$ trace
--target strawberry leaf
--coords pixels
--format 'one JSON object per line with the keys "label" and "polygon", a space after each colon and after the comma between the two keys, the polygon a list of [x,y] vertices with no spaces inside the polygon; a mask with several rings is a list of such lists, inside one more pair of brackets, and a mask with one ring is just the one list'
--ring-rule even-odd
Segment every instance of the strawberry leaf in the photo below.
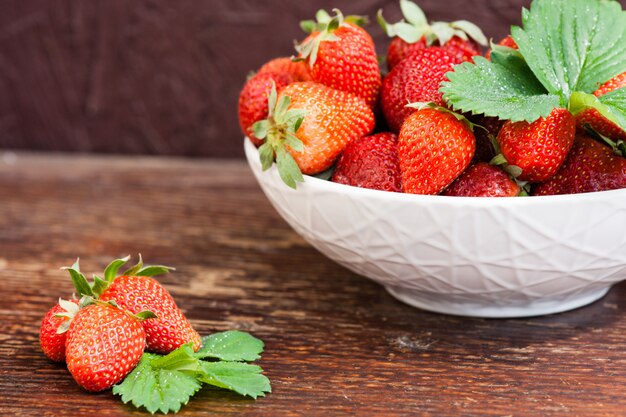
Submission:
{"label": "strawberry leaf", "polygon": [[113,261],[105,268],[104,273],[104,280],[111,284],[116,277],[118,272],[122,265],[123,265],[130,260],[130,255]]}
{"label": "strawberry leaf", "polygon": [[510,56],[504,57],[498,62],[491,62],[481,57],[475,57],[474,63],[466,63],[455,66],[454,71],[447,74],[449,82],[444,82],[440,90],[447,101],[453,105],[454,109],[475,114],[481,114],[502,119],[517,121],[525,120],[531,122],[539,118],[549,115],[552,110],[559,105],[559,95],[549,94],[533,75],[523,59],[517,59]]}
{"label": "strawberry leaf", "polygon": [[566,105],[574,91],[592,93],[601,84],[626,70],[626,12],[622,11],[619,2],[613,1],[583,0],[534,0],[529,10],[523,12],[523,28],[512,27],[512,36],[533,73],[550,94],[561,96],[561,105]]}
{"label": "strawberry leaf", "polygon": [[163,413],[178,412],[182,405],[186,404],[193,395],[202,387],[195,375],[179,370],[163,367],[153,366],[153,363],[163,357],[155,354],[145,353],[136,368],[125,378],[123,382],[113,387],[113,394],[120,395],[124,403],[130,402],[136,407],[142,407],[152,414],[158,411]]}
{"label": "strawberry leaf", "polygon": [[91,286],[85,277],[80,271],[79,264],[79,259],[77,259],[73,265],[69,267],[61,268],[68,271],[70,275],[78,296],[80,297],[85,296],[95,296]]}
{"label": "strawberry leaf", "polygon": [[238,362],[203,362],[202,366],[204,371],[200,378],[201,381],[215,386],[228,389],[236,392],[242,395],[249,396],[255,399],[260,396],[265,396],[265,393],[271,392],[270,380],[260,372],[264,371],[259,366]]}
{"label": "strawberry leaf", "polygon": [[264,347],[264,343],[260,340],[247,333],[235,330],[217,333],[202,338],[202,348],[195,353],[195,356],[199,358],[213,358],[228,361],[253,361],[259,359]]}

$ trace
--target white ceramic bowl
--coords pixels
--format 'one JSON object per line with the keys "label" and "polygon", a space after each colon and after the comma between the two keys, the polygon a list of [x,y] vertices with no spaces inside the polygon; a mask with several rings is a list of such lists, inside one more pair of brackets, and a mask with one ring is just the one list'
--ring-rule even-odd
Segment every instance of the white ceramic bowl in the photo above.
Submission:
{"label": "white ceramic bowl", "polygon": [[612,285],[626,278],[626,189],[588,194],[518,198],[468,198],[401,194],[357,188],[309,177],[293,191],[282,182],[275,167],[262,173],[257,149],[246,139],[245,150],[249,164],[266,196],[281,215],[298,233],[323,254],[349,269],[382,284],[394,297],[413,306],[436,312],[467,316],[503,318],[542,315],[570,310],[590,303],[604,296]]}

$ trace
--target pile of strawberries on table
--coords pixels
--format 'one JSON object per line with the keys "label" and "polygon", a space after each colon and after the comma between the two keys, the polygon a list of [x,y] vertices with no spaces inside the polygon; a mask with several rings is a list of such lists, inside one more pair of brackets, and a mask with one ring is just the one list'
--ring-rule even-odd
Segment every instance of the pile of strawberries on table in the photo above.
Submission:
{"label": "pile of strawberries on table", "polygon": [[[574,114],[563,106],[553,108],[549,114],[534,121],[502,120],[473,112],[459,113],[443,96],[441,88],[458,64],[474,61],[488,43],[480,29],[466,21],[424,24],[423,12],[412,2],[402,0],[401,5],[407,21],[389,25],[379,12],[378,21],[392,39],[386,55],[386,75],[382,75],[373,39],[360,25],[362,19],[352,16],[345,17],[337,10],[334,17],[323,11],[317,13],[317,22],[307,21],[301,25],[310,35],[296,47],[297,56],[272,59],[244,84],[239,101],[239,118],[244,133],[257,147],[265,170],[275,162],[283,180],[294,188],[303,178],[301,174],[324,176],[337,183],[386,191],[451,196],[504,196],[566,194],[626,188],[625,131],[592,108]],[[626,86],[626,72],[600,86],[593,94],[597,97]],[[510,35],[494,47],[514,51],[518,47]],[[491,49],[484,57],[490,60]]]}

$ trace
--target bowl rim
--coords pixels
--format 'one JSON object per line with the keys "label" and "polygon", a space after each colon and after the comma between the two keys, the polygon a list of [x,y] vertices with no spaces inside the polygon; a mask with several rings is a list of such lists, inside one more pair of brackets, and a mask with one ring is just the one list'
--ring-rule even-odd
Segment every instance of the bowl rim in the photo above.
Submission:
{"label": "bowl rim", "polygon": [[[515,207],[532,205],[537,206],[544,204],[575,202],[588,201],[601,201],[626,199],[626,188],[613,190],[574,194],[568,194],[545,196],[533,196],[518,198],[469,197],[434,195],[424,195],[377,190],[341,184],[307,175],[303,175],[306,182],[298,184],[298,187],[307,186],[314,190],[347,193],[354,195],[372,198],[385,199],[391,202],[400,201],[405,203],[412,202],[425,204],[440,203],[451,205],[467,206],[469,204],[496,206],[511,206]],[[260,170],[261,166],[256,146],[248,138],[244,136],[244,150],[249,165],[255,165],[256,169]],[[272,166],[270,170],[276,170],[276,166]],[[286,189],[294,191],[286,185]]]}

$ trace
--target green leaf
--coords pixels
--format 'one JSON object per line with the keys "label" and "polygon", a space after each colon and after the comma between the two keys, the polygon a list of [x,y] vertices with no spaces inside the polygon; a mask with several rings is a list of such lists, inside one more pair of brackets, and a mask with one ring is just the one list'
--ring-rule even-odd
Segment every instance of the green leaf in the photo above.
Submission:
{"label": "green leaf", "polygon": [[620,4],[614,1],[582,0],[534,0],[529,11],[523,12],[523,29],[519,27],[512,27],[512,35],[533,73],[551,95],[561,95],[561,105],[566,105],[574,91],[592,93],[601,84],[626,70],[626,13],[622,11]]}
{"label": "green leaf", "polygon": [[440,45],[446,45],[455,34],[455,30],[450,24],[441,22],[435,22],[431,24],[431,30],[434,35],[439,42]]}
{"label": "green leaf", "polygon": [[278,101],[278,103],[274,112],[274,116],[276,123],[281,124],[285,122],[285,118],[288,108],[291,103],[291,99],[289,96],[281,95]]}
{"label": "green leaf", "polygon": [[300,26],[303,31],[308,34],[312,33],[316,30],[317,26],[316,22],[312,20],[305,20],[300,22]]}
{"label": "green leaf", "polygon": [[202,387],[196,376],[182,371],[162,368],[153,367],[153,361],[158,360],[161,356],[145,352],[136,368],[125,378],[123,382],[113,387],[113,394],[120,395],[124,403],[130,402],[136,407],[142,407],[152,414],[158,411],[163,413],[178,412],[183,404],[187,404],[190,398]]}
{"label": "green leaf", "polygon": [[274,150],[272,146],[269,142],[265,142],[264,144],[260,146],[258,150],[263,171],[268,170],[272,165],[274,161],[275,157]]}
{"label": "green leaf", "polygon": [[466,20],[461,20],[453,22],[450,24],[453,28],[458,29],[480,44],[481,45],[486,46],[489,44],[488,40],[481,29],[475,24]]}
{"label": "green leaf", "polygon": [[299,167],[291,154],[287,152],[283,146],[281,146],[276,149],[276,162],[278,171],[281,178],[285,184],[294,189],[296,189],[297,182],[305,182]]}
{"label": "green leaf", "polygon": [[592,94],[577,92],[573,92],[570,103],[570,111],[574,116],[583,111],[591,108],[596,110],[604,117],[615,124],[626,130],[626,88],[623,88],[599,97]]}
{"label": "green leaf", "polygon": [[292,133],[290,132],[286,132],[286,135],[285,144],[295,151],[298,152],[303,152],[304,150],[304,146],[302,141],[296,136]]}
{"label": "green leaf", "polygon": [[173,370],[189,372],[193,374],[200,372],[203,372],[202,365],[200,359],[193,350],[193,343],[189,343],[185,344],[165,356],[160,356],[153,358],[152,367]]}
{"label": "green leaf", "polygon": [[260,340],[245,332],[233,330],[214,334],[202,338],[202,348],[194,355],[199,358],[214,358],[229,361],[253,361],[259,359],[264,347],[264,343]]}
{"label": "green leaf", "polygon": [[95,296],[89,283],[85,277],[80,271],[79,264],[79,259],[77,259],[73,265],[69,267],[61,268],[68,271],[70,275],[78,296],[81,297],[84,295],[91,296]]}
{"label": "green leaf", "polygon": [[104,273],[104,279],[109,283],[113,282],[116,277],[120,267],[130,260],[130,255],[113,261],[105,268]]}
{"label": "green leaf", "polygon": [[97,298],[108,288],[109,284],[109,282],[95,275],[93,277],[92,290],[94,294],[95,297]]}
{"label": "green leaf", "polygon": [[259,139],[265,139],[267,136],[270,125],[270,122],[267,120],[260,120],[262,121],[255,122],[252,127],[253,132],[255,137]]}
{"label": "green leaf", "polygon": [[123,276],[135,276],[137,272],[143,268],[143,262],[141,254],[139,254],[139,259],[136,265],[128,269],[121,274]]}
{"label": "green leaf", "polygon": [[144,310],[140,312],[133,315],[141,320],[156,318],[159,317],[153,312],[148,310]]}
{"label": "green leaf", "polygon": [[272,117],[274,113],[274,111],[276,107],[277,97],[277,93],[276,86],[274,80],[272,80],[271,83],[272,86],[270,92],[268,96],[268,117]]}
{"label": "green leaf", "polygon": [[199,377],[201,381],[215,386],[232,390],[242,395],[246,395],[256,399],[258,396],[265,396],[265,393],[271,392],[271,386],[267,377],[261,374],[262,370],[259,366],[237,362],[203,362],[204,374]]}
{"label": "green leaf", "polygon": [[143,276],[150,277],[158,275],[168,274],[171,271],[175,271],[175,268],[161,265],[149,265],[143,267],[136,272],[136,276]]}
{"label": "green leaf", "polygon": [[559,106],[559,96],[548,94],[542,86],[532,74],[523,60],[512,60],[501,63],[491,62],[481,57],[475,57],[474,63],[466,63],[455,66],[454,71],[447,74],[449,82],[444,82],[440,90],[447,101],[451,103],[456,110],[489,116],[507,120],[519,121],[524,120],[531,122],[539,118],[548,116],[553,109]]}
{"label": "green leaf", "polygon": [[400,0],[400,6],[402,13],[404,17],[408,22],[414,26],[418,27],[427,26],[428,22],[427,18],[422,9],[415,3],[408,0]]}
{"label": "green leaf", "polygon": [[424,32],[412,25],[405,22],[399,22],[393,25],[393,30],[396,36],[400,38],[404,41],[411,44],[416,43],[424,34]]}

